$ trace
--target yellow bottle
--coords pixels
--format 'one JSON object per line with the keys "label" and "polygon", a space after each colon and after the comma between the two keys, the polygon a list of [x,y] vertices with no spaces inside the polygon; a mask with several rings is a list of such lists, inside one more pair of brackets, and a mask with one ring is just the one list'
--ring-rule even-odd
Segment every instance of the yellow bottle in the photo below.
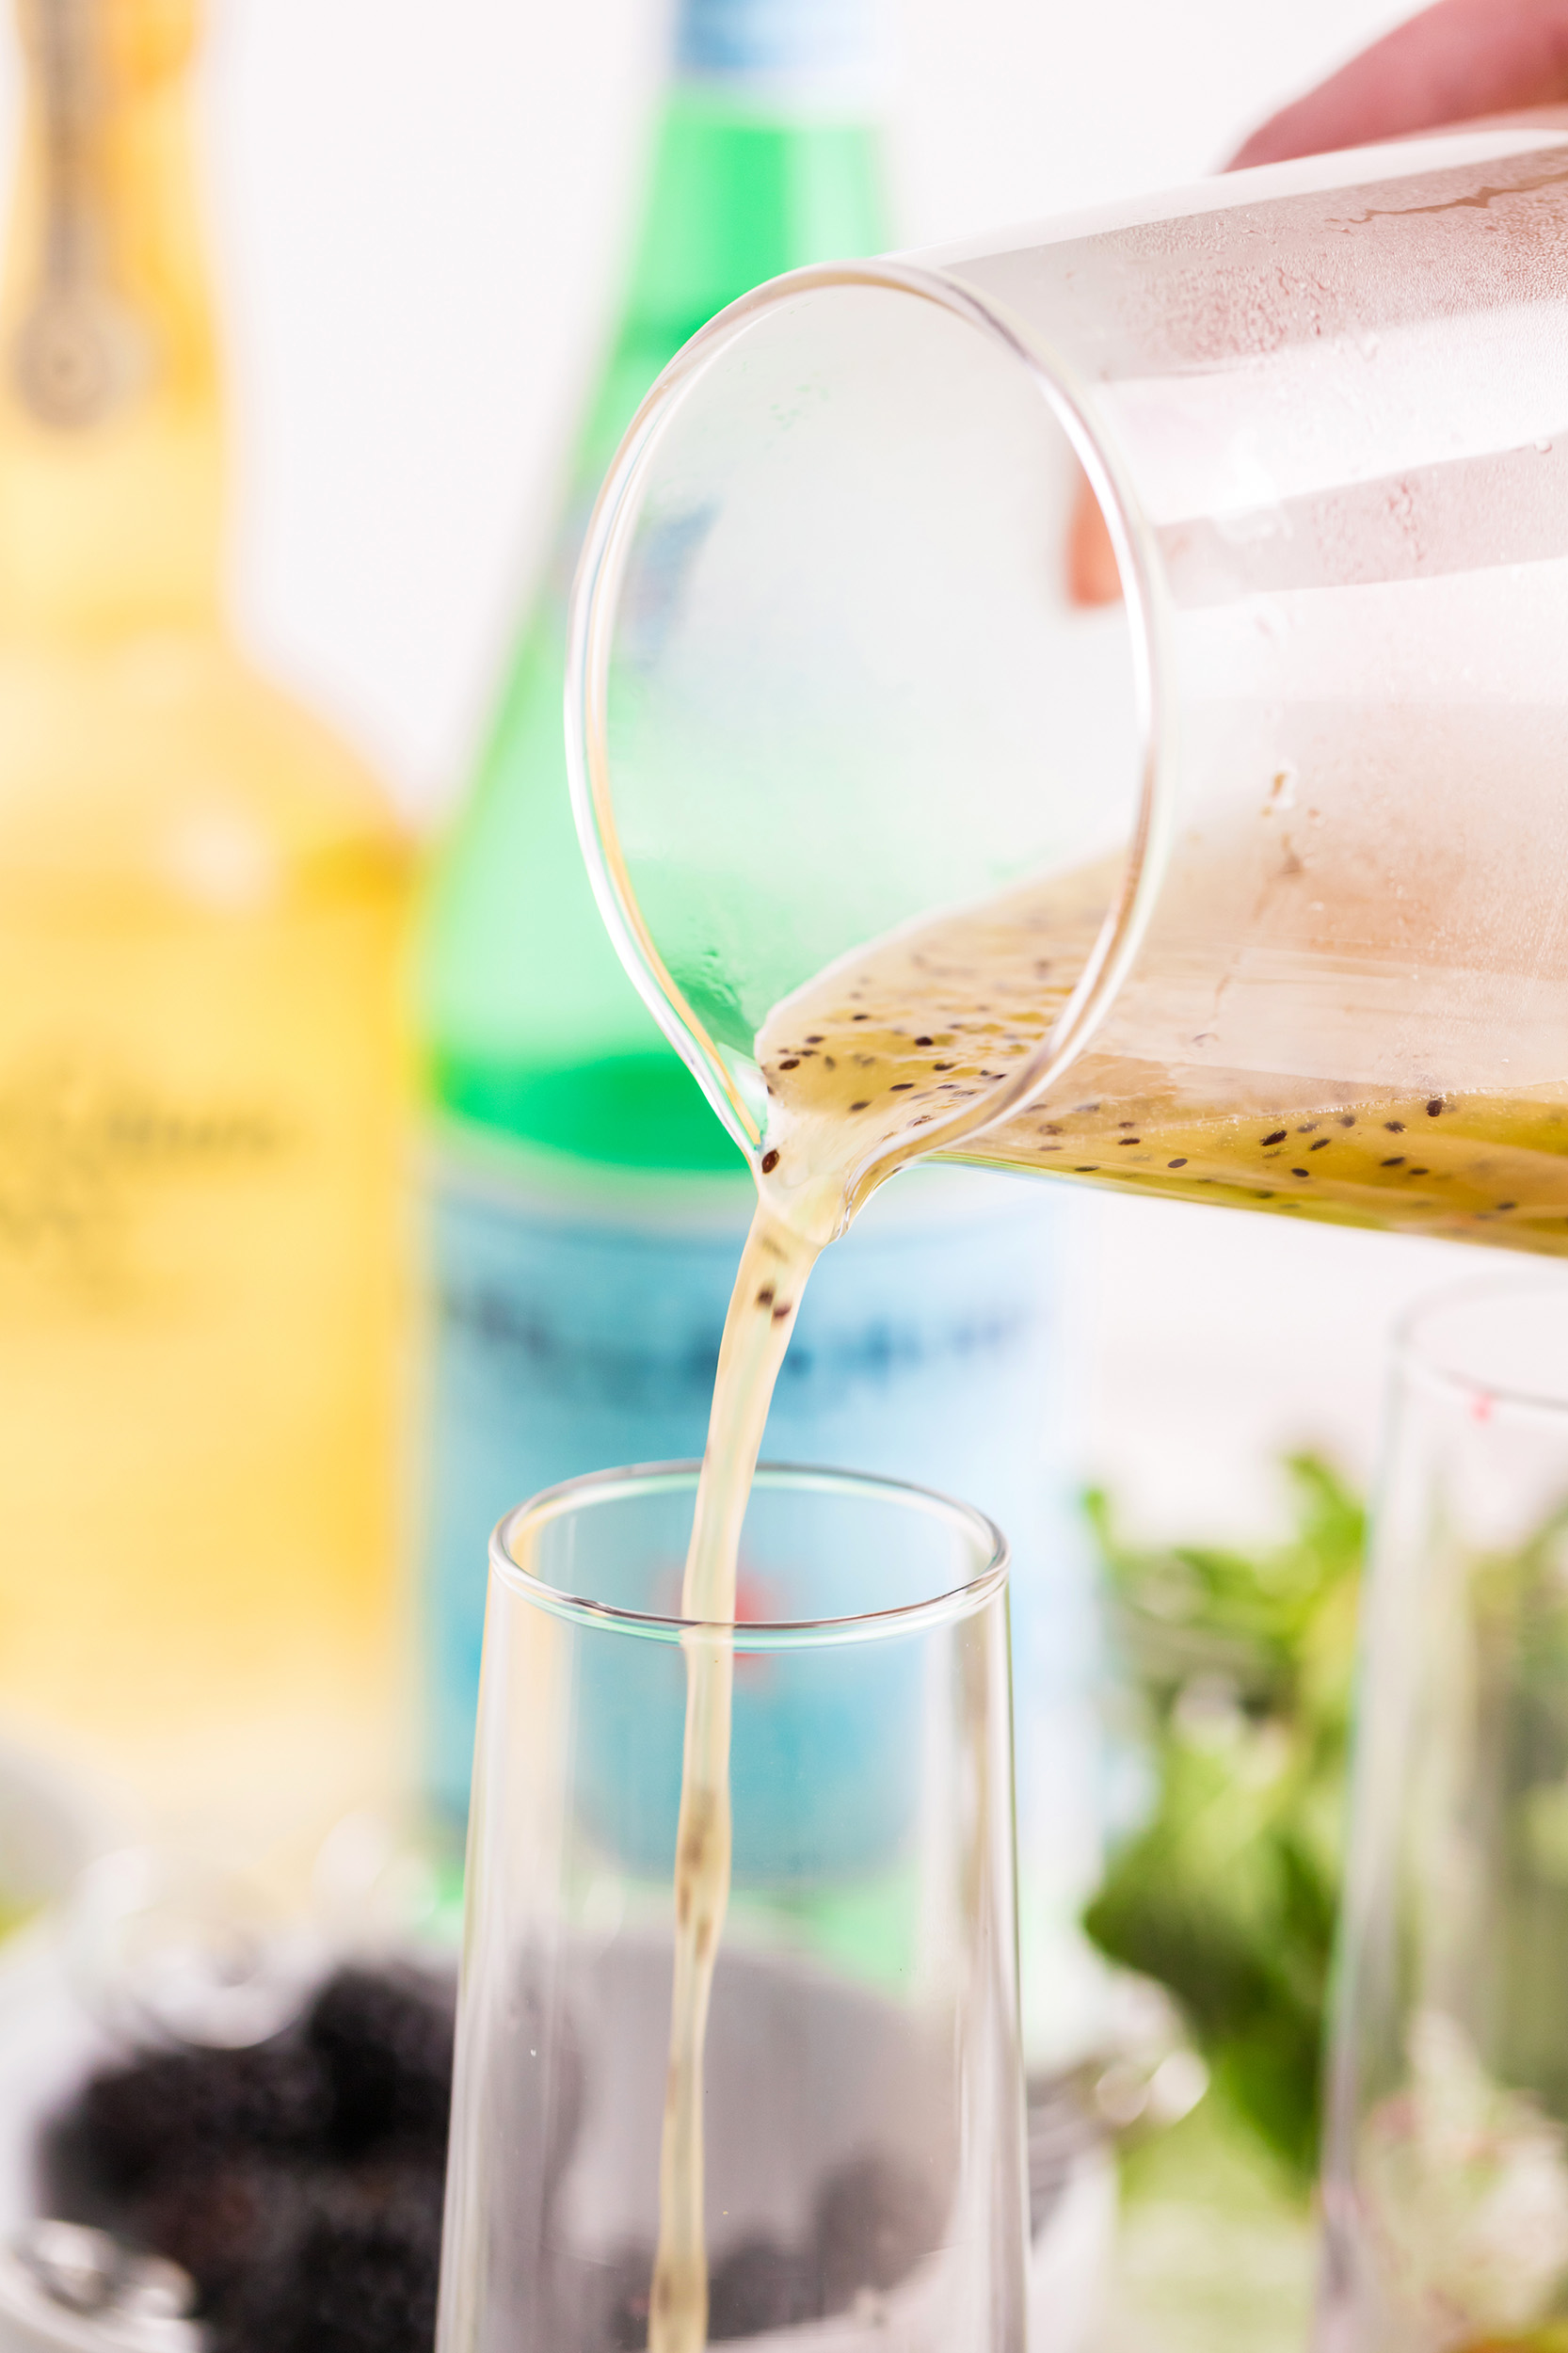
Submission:
{"label": "yellow bottle", "polygon": [[371,777],[316,721],[248,670],[226,634],[219,584],[224,448],[186,113],[195,0],[20,0],[28,91],[0,316],[0,1726],[107,1769],[154,1824],[200,1820],[246,1850],[301,1836],[385,1783],[390,1748],[399,1044],[393,1005],[406,865],[402,840]]}

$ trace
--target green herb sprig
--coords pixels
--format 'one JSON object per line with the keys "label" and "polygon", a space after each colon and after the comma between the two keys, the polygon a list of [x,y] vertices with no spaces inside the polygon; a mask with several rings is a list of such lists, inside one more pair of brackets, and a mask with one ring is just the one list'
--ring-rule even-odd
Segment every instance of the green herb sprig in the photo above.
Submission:
{"label": "green herb sprig", "polygon": [[1251,1554],[1211,1547],[1139,1548],[1120,1537],[1107,1496],[1096,1490],[1085,1501],[1111,1590],[1116,1636],[1152,1751],[1159,1790],[1151,1817],[1120,1850],[1086,1916],[1090,1934],[1111,1958],[1164,1982],[1182,2003],[1218,2090],[1252,2124],[1304,2188],[1317,2166],[1321,2024],[1339,1881],[1356,1609],[1366,1537],[1365,1506],[1325,1461],[1302,1453],[1286,1464],[1296,1504],[1294,1531],[1287,1541]]}

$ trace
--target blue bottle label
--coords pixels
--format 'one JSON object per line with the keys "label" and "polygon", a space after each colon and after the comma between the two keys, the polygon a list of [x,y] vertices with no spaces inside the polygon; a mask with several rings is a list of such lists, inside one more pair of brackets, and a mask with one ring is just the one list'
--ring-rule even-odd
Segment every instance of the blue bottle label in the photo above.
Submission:
{"label": "blue bottle label", "polygon": [[677,27],[676,68],[683,81],[721,91],[799,102],[835,98],[847,105],[874,106],[883,95],[886,47],[881,24],[881,0],[682,0]]}
{"label": "blue bottle label", "polygon": [[[1051,1442],[1053,1382],[1060,1373],[1052,1205],[1026,1181],[955,1170],[893,1186],[815,1269],[767,1423],[764,1458],[869,1470],[947,1491],[986,1511],[1010,1539],[1020,1846],[1027,1899],[1042,1912],[1047,1938],[1074,1918],[1097,1872],[1096,1628],[1091,1573]],[[434,1796],[454,1814],[467,1808],[491,1527],[509,1508],[547,1484],[610,1465],[701,1455],[723,1323],[751,1197],[742,1186],[728,1209],[700,1225],[638,1223],[515,1186],[455,1154],[440,1163],[431,1203],[437,1292],[424,1556],[427,1756]],[[639,1728],[639,1770],[610,1776],[603,1801],[613,1812],[616,1786],[678,1785],[681,1715],[677,1689],[661,1757],[659,1727]],[[766,1779],[737,1796],[738,1815],[769,1819]],[[623,1864],[654,1872],[664,1857],[626,1851]],[[897,1824],[900,1791],[888,1787],[886,1822]]]}

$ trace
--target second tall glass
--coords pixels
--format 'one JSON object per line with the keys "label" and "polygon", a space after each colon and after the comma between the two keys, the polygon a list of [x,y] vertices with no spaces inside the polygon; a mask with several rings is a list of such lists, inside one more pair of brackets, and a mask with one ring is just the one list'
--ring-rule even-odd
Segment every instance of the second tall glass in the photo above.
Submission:
{"label": "second tall glass", "polygon": [[1559,2353],[1568,2339],[1568,1286],[1510,1282],[1465,1287],[1417,1312],[1402,1335],[1374,1547],[1361,1693],[1353,1823],[1334,2037],[1325,2207],[1329,2243],[1320,2353]]}

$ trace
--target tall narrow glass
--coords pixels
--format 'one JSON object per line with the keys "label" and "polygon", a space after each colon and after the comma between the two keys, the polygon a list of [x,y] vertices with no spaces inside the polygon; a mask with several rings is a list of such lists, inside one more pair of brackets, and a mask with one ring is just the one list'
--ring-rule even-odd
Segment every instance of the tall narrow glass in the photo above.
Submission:
{"label": "tall narrow glass", "polygon": [[440,2353],[604,2353],[644,2344],[656,2235],[672,1970],[674,1867],[686,1690],[685,1647],[733,1641],[732,1881],[706,2041],[705,2153],[711,2342],[802,2330],[825,2353],[1023,2353],[1027,2208],[1016,1971],[1005,1545],[990,1522],[929,1492],[845,1474],[762,1467],[743,1531],[738,1625],[697,1628],[677,1615],[696,1476],[692,1465],[604,1473],[549,1491],[504,1520],[491,1543],[439,2336]]}
{"label": "tall narrow glass", "polygon": [[[835,1094],[862,1117],[860,1180],[911,1147],[1329,1219],[1568,1251],[1568,907],[1560,744],[1568,696],[1568,415],[1560,357],[1568,279],[1568,128],[1546,114],[1254,171],[938,252],[801,271],[741,300],[687,344],[634,421],[600,500],[579,580],[567,716],[580,832],[621,957],[744,1150],[789,1176],[791,1117]],[[1072,594],[1073,503],[1085,478],[1098,500],[1122,593],[1093,609]],[[858,1083],[847,1021],[872,1021],[879,1069]]]}
{"label": "tall narrow glass", "polygon": [[1557,2353],[1568,2340],[1568,1285],[1513,1282],[1464,1287],[1417,1311],[1401,1334],[1377,1521],[1363,1659],[1351,1854],[1332,2035],[1321,2353]]}

